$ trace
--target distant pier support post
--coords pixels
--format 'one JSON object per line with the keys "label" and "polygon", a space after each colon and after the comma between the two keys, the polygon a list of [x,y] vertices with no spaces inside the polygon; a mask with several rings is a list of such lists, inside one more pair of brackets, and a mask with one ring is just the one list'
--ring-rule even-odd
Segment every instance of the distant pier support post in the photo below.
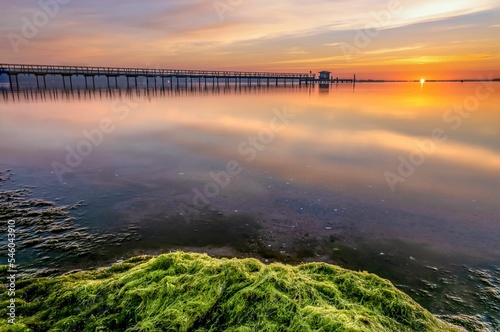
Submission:
{"label": "distant pier support post", "polygon": [[35,74],[37,89],[38,90],[40,90],[39,81],[39,75],[37,75]]}
{"label": "distant pier support post", "polygon": [[9,72],[8,76],[9,80],[9,85],[12,91],[13,88],[12,77],[12,76]]}
{"label": "distant pier support post", "polygon": [[356,74],[354,74],[353,83],[354,84],[356,84]]}
{"label": "distant pier support post", "polygon": [[69,77],[70,84],[70,88],[72,91],[73,87],[72,80],[72,75],[67,73],[62,73],[64,74],[61,74],[63,81],[63,86],[65,90],[67,89],[66,82],[66,77]]}

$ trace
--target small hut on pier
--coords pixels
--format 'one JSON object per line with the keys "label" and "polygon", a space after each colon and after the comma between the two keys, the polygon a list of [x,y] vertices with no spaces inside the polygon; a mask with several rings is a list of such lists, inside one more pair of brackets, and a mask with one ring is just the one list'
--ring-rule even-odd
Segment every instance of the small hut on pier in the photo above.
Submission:
{"label": "small hut on pier", "polygon": [[330,76],[331,72],[327,71],[322,71],[320,72],[319,73],[319,80],[330,80]]}

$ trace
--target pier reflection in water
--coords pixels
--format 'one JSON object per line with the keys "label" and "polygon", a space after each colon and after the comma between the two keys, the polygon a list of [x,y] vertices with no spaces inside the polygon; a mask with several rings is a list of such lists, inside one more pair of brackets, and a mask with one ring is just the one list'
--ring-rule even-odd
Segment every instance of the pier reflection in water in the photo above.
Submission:
{"label": "pier reflection in water", "polygon": [[[25,87],[19,90],[15,90],[5,87],[0,89],[4,102],[10,102],[22,101],[31,102],[37,102],[61,100],[76,100],[109,99],[125,97],[131,98],[134,97],[149,97],[153,98],[162,97],[184,97],[202,95],[258,94],[271,94],[280,91],[307,91],[311,92],[315,90],[314,86],[270,86],[246,85],[240,86],[232,85],[219,87],[215,86],[197,86],[193,87],[187,86],[183,86],[159,88],[154,89],[140,88],[124,89],[126,88],[86,89],[81,87],[72,89],[54,88],[45,88]],[[321,88],[322,92],[330,90],[330,84]]]}

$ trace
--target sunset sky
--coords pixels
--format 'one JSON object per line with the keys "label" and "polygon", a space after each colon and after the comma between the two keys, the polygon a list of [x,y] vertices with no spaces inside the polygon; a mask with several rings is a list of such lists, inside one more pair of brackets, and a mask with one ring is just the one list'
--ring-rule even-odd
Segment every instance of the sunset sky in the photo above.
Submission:
{"label": "sunset sky", "polygon": [[[500,77],[500,2],[496,0],[340,0],[336,1],[320,0],[299,1],[295,0],[266,1],[262,0],[157,0],[138,1],[122,0],[99,1],[95,0],[40,0],[46,3],[60,2],[56,11],[53,5],[43,9],[38,0],[0,1],[0,63],[10,63],[144,67],[154,68],[300,72],[331,70],[334,76],[349,77],[355,74],[362,79],[454,79],[488,77]],[[28,26],[33,24],[37,31],[30,30]]]}

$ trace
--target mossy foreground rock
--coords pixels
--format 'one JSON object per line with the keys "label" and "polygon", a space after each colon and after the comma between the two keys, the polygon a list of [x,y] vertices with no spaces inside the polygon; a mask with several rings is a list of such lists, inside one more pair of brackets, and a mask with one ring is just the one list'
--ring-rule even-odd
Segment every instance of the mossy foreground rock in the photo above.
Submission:
{"label": "mossy foreground rock", "polygon": [[254,259],[215,259],[205,255],[177,252],[152,258],[144,256],[134,258],[106,269],[76,273],[54,278],[42,278],[20,281],[17,285],[17,325],[8,325],[5,318],[8,299],[3,295],[2,302],[0,330],[19,331],[378,331],[459,331],[459,329],[440,321],[405,294],[397,290],[391,283],[372,274],[354,272],[323,263],[311,263],[293,267],[280,264],[265,265]]}

